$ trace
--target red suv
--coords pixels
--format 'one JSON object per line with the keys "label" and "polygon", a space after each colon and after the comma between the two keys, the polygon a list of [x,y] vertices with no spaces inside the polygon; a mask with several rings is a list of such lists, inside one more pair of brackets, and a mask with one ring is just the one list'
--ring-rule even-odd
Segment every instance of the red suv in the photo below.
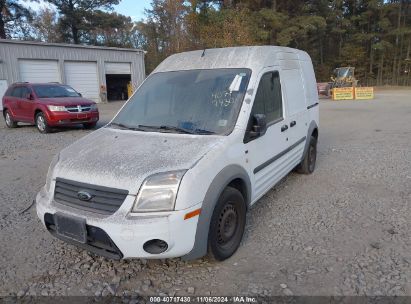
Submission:
{"label": "red suv", "polygon": [[41,133],[46,133],[50,132],[52,127],[77,125],[75,124],[81,124],[86,128],[94,128],[99,118],[99,114],[97,106],[95,102],[84,98],[70,86],[56,83],[33,84],[31,83],[17,83],[10,86],[3,97],[3,113],[7,127],[12,128],[17,127],[17,123],[20,122],[35,124]]}

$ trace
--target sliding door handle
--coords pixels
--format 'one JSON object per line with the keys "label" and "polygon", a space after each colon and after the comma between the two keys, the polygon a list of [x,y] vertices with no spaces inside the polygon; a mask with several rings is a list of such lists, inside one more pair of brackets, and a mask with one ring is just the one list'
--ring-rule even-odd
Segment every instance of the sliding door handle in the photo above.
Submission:
{"label": "sliding door handle", "polygon": [[292,121],[290,124],[290,127],[294,127],[296,125],[296,121]]}
{"label": "sliding door handle", "polygon": [[288,130],[288,125],[283,125],[281,128],[281,132],[283,132],[287,130]]}

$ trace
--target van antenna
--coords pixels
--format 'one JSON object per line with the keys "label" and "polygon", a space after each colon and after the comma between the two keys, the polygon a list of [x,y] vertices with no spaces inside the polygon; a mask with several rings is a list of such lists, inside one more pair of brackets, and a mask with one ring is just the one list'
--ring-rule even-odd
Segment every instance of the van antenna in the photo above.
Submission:
{"label": "van antenna", "polygon": [[201,56],[202,57],[206,56],[205,55],[206,49],[204,49]]}

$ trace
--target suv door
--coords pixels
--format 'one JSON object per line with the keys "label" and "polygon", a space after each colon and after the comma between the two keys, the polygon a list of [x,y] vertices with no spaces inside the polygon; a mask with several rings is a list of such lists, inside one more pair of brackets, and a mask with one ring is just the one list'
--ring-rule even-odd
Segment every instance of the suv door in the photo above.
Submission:
{"label": "suv door", "polygon": [[[249,173],[253,180],[252,201],[254,201],[260,197],[290,171],[288,160],[285,154],[289,145],[287,120],[285,116],[285,104],[281,89],[280,72],[273,70],[265,70],[260,77],[259,83],[244,140],[248,154]],[[248,135],[253,123],[253,116],[256,114],[263,114],[266,116],[267,130],[265,134],[256,138],[250,138]]]}
{"label": "suv door", "polygon": [[35,104],[34,100],[30,99],[29,96],[34,96],[31,89],[27,86],[23,86],[22,85],[20,94],[21,96],[18,101],[18,106],[21,112],[22,121],[23,120],[29,122],[33,122],[34,120],[34,108]]}
{"label": "suv door", "polygon": [[8,106],[10,110],[13,115],[13,119],[16,120],[22,119],[21,118],[21,109],[20,109],[18,104],[20,96],[21,96],[21,87],[19,86],[14,86],[10,91],[9,97],[8,95],[7,98],[8,102],[9,100],[9,104]]}

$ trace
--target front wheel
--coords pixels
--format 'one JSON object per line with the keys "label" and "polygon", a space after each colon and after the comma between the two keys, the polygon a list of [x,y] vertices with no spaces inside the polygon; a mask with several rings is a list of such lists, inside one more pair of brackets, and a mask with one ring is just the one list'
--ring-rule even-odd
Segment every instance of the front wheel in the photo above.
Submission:
{"label": "front wheel", "polygon": [[231,187],[227,187],[221,195],[214,210],[210,224],[209,235],[209,251],[216,260],[222,261],[228,258],[234,254],[240,245],[244,232],[246,220],[246,206],[244,198],[240,191]]}
{"label": "front wheel", "polygon": [[304,158],[300,164],[297,168],[297,172],[299,173],[306,174],[310,174],[314,172],[316,164],[317,150],[317,140],[315,137],[311,136],[309,146]]}
{"label": "front wheel", "polygon": [[6,122],[6,126],[9,128],[16,128],[17,126],[17,122],[14,121],[9,111],[7,109],[4,114],[5,122]]}
{"label": "front wheel", "polygon": [[51,130],[50,126],[49,126],[45,117],[44,113],[41,112],[36,115],[36,126],[39,132],[45,134],[45,133],[49,133]]}

